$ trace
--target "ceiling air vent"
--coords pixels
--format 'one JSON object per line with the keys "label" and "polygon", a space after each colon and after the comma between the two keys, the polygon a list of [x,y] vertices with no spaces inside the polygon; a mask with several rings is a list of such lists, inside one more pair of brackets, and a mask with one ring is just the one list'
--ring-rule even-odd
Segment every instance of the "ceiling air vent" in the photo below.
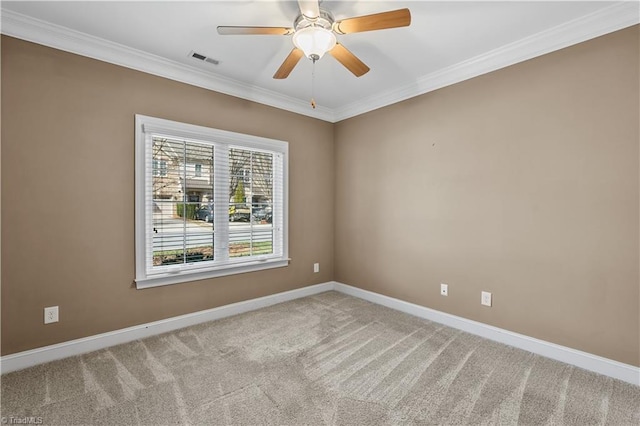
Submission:
{"label": "ceiling air vent", "polygon": [[193,51],[189,52],[189,56],[198,60],[206,62],[214,65],[218,65],[219,64],[219,60],[214,59]]}

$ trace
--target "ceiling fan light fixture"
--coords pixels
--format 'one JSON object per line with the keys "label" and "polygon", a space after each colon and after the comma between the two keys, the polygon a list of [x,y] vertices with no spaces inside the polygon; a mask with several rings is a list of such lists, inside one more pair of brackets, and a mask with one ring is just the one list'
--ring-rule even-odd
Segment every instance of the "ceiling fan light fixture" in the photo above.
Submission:
{"label": "ceiling fan light fixture", "polygon": [[322,27],[316,26],[310,26],[296,31],[293,36],[293,42],[296,47],[302,50],[307,58],[314,60],[319,60],[324,54],[332,49],[336,44],[336,38],[333,32]]}

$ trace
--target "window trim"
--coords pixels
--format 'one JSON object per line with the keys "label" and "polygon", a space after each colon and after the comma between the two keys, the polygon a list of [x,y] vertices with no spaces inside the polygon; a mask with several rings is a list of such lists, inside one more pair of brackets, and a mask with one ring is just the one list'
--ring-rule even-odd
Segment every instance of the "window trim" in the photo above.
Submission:
{"label": "window trim", "polygon": [[[139,289],[174,284],[268,269],[289,266],[288,249],[288,142],[232,132],[136,114],[135,121],[135,216],[136,289]],[[147,235],[146,231],[147,219],[145,199],[147,192],[147,172],[146,165],[148,144],[152,135],[199,141],[205,141],[237,147],[278,152],[283,155],[282,173],[283,177],[282,188],[283,197],[282,216],[282,256],[274,258],[259,258],[252,260],[240,260],[222,265],[185,266],[175,265],[166,273],[151,276],[147,275]],[[217,206],[225,203],[216,203]]]}

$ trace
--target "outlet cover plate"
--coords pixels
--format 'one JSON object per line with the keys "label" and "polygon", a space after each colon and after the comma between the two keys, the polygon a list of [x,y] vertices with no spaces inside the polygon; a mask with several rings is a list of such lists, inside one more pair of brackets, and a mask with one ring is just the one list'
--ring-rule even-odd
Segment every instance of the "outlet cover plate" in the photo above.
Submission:
{"label": "outlet cover plate", "polygon": [[314,268],[313,266],[314,273],[318,273],[319,271],[319,263],[314,263]]}
{"label": "outlet cover plate", "polygon": [[440,294],[443,296],[448,296],[448,285],[444,283],[441,283],[440,288]]}
{"label": "outlet cover plate", "polygon": [[59,308],[58,306],[55,306],[51,307],[45,307],[44,310],[44,324],[54,323],[59,321]]}
{"label": "outlet cover plate", "polygon": [[481,304],[487,306],[492,306],[492,293],[488,292],[482,291],[481,296]]}

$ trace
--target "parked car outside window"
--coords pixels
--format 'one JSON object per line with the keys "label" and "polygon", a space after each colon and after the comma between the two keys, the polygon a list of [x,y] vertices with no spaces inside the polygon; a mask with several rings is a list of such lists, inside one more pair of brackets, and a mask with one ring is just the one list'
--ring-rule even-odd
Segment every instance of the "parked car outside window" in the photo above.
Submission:
{"label": "parked car outside window", "polygon": [[196,219],[199,220],[203,220],[206,222],[213,223],[214,220],[213,205],[209,206],[210,205],[204,205],[199,208],[196,212]]}
{"label": "parked car outside window", "polygon": [[251,212],[249,206],[242,204],[232,204],[229,209],[230,221],[235,222],[247,222],[250,220]]}
{"label": "parked car outside window", "polygon": [[263,206],[257,205],[253,207],[252,215],[253,213],[253,220],[256,222],[261,222],[272,223],[272,207],[269,205]]}

